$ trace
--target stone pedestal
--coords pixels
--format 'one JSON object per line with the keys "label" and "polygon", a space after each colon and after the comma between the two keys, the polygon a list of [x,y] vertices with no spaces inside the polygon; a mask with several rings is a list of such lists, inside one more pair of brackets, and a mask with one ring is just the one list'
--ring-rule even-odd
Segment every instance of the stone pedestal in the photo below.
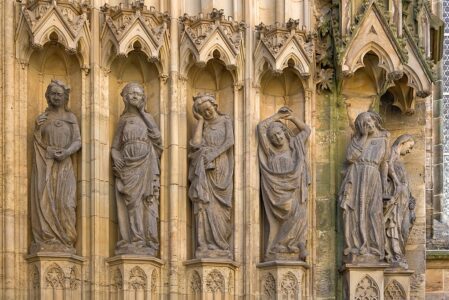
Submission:
{"label": "stone pedestal", "polygon": [[271,261],[258,264],[257,266],[259,270],[259,281],[260,289],[259,287],[260,299],[288,299],[301,300],[310,298],[307,281],[308,281],[307,270],[309,267],[307,263],[300,261]]}
{"label": "stone pedestal", "polygon": [[386,269],[384,273],[384,279],[385,289],[384,294],[385,300],[405,299],[408,300],[410,299],[410,278],[415,272],[411,270],[393,269]]}
{"label": "stone pedestal", "polygon": [[359,299],[369,299],[384,300],[384,270],[390,266],[387,264],[346,264],[341,271],[344,275],[345,284],[344,299],[352,300]]}
{"label": "stone pedestal", "polygon": [[235,295],[235,275],[236,270],[239,266],[235,261],[223,259],[206,259],[195,259],[184,262],[186,269],[186,277],[185,279],[187,299],[199,299],[203,300],[208,299],[234,299]]}
{"label": "stone pedestal", "polygon": [[82,298],[82,285],[84,280],[83,265],[86,260],[82,257],[73,254],[46,252],[40,252],[25,257],[29,264],[29,299],[67,300],[72,299],[74,300]]}
{"label": "stone pedestal", "polygon": [[146,299],[148,300],[161,299],[162,290],[161,272],[161,268],[163,264],[162,260],[152,257],[136,255],[117,255],[106,260],[109,267],[109,299]]}

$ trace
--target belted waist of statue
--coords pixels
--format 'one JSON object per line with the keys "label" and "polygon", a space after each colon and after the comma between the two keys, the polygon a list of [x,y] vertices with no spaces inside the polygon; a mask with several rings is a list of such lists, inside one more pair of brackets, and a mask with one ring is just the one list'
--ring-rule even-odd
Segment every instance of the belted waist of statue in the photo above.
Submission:
{"label": "belted waist of statue", "polygon": [[358,164],[363,165],[369,166],[377,168],[379,167],[379,163],[370,161],[358,161]]}

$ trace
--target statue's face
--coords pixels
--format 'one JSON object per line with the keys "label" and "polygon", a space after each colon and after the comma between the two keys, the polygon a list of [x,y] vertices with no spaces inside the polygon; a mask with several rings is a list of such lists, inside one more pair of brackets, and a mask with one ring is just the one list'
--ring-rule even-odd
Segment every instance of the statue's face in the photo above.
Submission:
{"label": "statue's face", "polygon": [[401,155],[405,155],[409,153],[410,153],[414,146],[415,142],[413,140],[409,140],[402,144],[402,146],[400,152]]}
{"label": "statue's face", "polygon": [[63,106],[65,103],[65,97],[64,90],[62,87],[55,85],[53,85],[50,89],[49,93],[47,94],[48,100],[50,105],[57,107]]}
{"label": "statue's face", "polygon": [[198,108],[199,112],[204,119],[207,120],[214,120],[217,116],[218,115],[215,107],[210,101],[206,101],[202,103],[198,106]]}
{"label": "statue's face", "polygon": [[144,91],[138,86],[131,86],[131,87],[127,89],[127,91],[125,95],[125,99],[129,104],[134,106],[139,109],[143,108],[145,104],[144,95]]}
{"label": "statue's face", "polygon": [[286,141],[286,137],[284,132],[280,126],[276,126],[271,128],[270,129],[268,132],[268,137],[270,141],[274,146],[278,148],[282,147],[285,143]]}
{"label": "statue's face", "polygon": [[376,125],[374,120],[369,114],[365,114],[363,121],[364,129],[365,127],[365,132],[368,134],[373,134],[376,130]]}

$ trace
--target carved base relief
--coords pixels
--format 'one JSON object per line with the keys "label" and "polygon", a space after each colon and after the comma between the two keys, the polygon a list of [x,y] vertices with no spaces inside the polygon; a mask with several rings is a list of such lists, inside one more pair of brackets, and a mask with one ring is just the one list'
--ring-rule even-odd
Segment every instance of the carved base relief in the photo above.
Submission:
{"label": "carved base relief", "polygon": [[28,287],[30,299],[47,299],[52,300],[67,299],[81,299],[82,295],[83,273],[83,265],[85,259],[76,255],[60,253],[45,253],[41,252],[35,255],[31,255],[26,258],[29,264],[29,280]]}
{"label": "carved base relief", "polygon": [[359,265],[346,264],[343,271],[345,280],[344,287],[344,299],[357,300],[367,299],[376,300],[384,300],[384,272],[388,265],[386,264],[364,264],[366,265],[358,264]]}
{"label": "carved base relief", "polygon": [[309,267],[305,262],[293,261],[272,261],[258,264],[259,272],[259,299],[273,300],[282,299],[290,299],[294,300],[309,299],[308,280],[307,271]]}
{"label": "carved base relief", "polygon": [[184,264],[187,268],[185,282],[186,299],[234,299],[235,295],[235,274],[238,264],[233,261],[224,259],[194,259],[184,262]]}
{"label": "carved base relief", "polygon": [[106,260],[109,266],[109,299],[160,299],[162,291],[161,270],[163,263],[160,259],[146,256],[130,255],[117,255]]}
{"label": "carved base relief", "polygon": [[410,285],[411,281],[410,280],[415,271],[409,270],[386,269],[384,274],[385,278],[384,281],[385,287],[384,294],[385,300],[406,300],[410,299]]}

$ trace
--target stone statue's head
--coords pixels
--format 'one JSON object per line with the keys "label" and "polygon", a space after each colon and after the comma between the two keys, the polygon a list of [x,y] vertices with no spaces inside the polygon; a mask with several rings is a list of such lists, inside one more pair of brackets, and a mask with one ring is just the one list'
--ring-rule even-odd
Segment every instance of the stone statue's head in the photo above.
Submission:
{"label": "stone statue's head", "polygon": [[193,112],[198,114],[202,116],[205,120],[213,120],[220,114],[218,111],[218,106],[214,95],[206,93],[202,94],[199,94],[193,98],[194,100],[193,108]]}
{"label": "stone statue's head", "polygon": [[392,146],[392,152],[399,156],[400,155],[404,156],[405,155],[409,153],[413,148],[415,144],[415,141],[412,135],[408,134],[403,134],[396,139]]}
{"label": "stone statue's head", "polygon": [[126,84],[122,91],[120,95],[124,98],[123,99],[125,106],[124,112],[128,111],[129,107],[132,106],[136,107],[139,110],[144,109],[146,102],[146,97],[143,86],[140,84],[136,82],[129,82],[131,83]]}
{"label": "stone statue's head", "polygon": [[68,111],[69,110],[67,104],[68,104],[70,89],[65,83],[59,80],[51,80],[50,84],[48,85],[45,93],[45,97],[47,101],[49,107],[52,106],[59,106],[63,105],[66,111]]}
{"label": "stone statue's head", "polygon": [[276,148],[280,148],[285,145],[285,143],[290,141],[290,137],[289,130],[286,125],[281,122],[277,121],[271,123],[270,124],[267,130],[267,134],[268,138],[272,145],[276,147]]}
{"label": "stone statue's head", "polygon": [[358,135],[362,135],[366,134],[370,135],[378,131],[380,131],[384,132],[385,130],[382,126],[382,119],[378,113],[370,111],[366,111],[368,112],[363,112],[358,115],[355,121],[355,126],[356,132]]}

